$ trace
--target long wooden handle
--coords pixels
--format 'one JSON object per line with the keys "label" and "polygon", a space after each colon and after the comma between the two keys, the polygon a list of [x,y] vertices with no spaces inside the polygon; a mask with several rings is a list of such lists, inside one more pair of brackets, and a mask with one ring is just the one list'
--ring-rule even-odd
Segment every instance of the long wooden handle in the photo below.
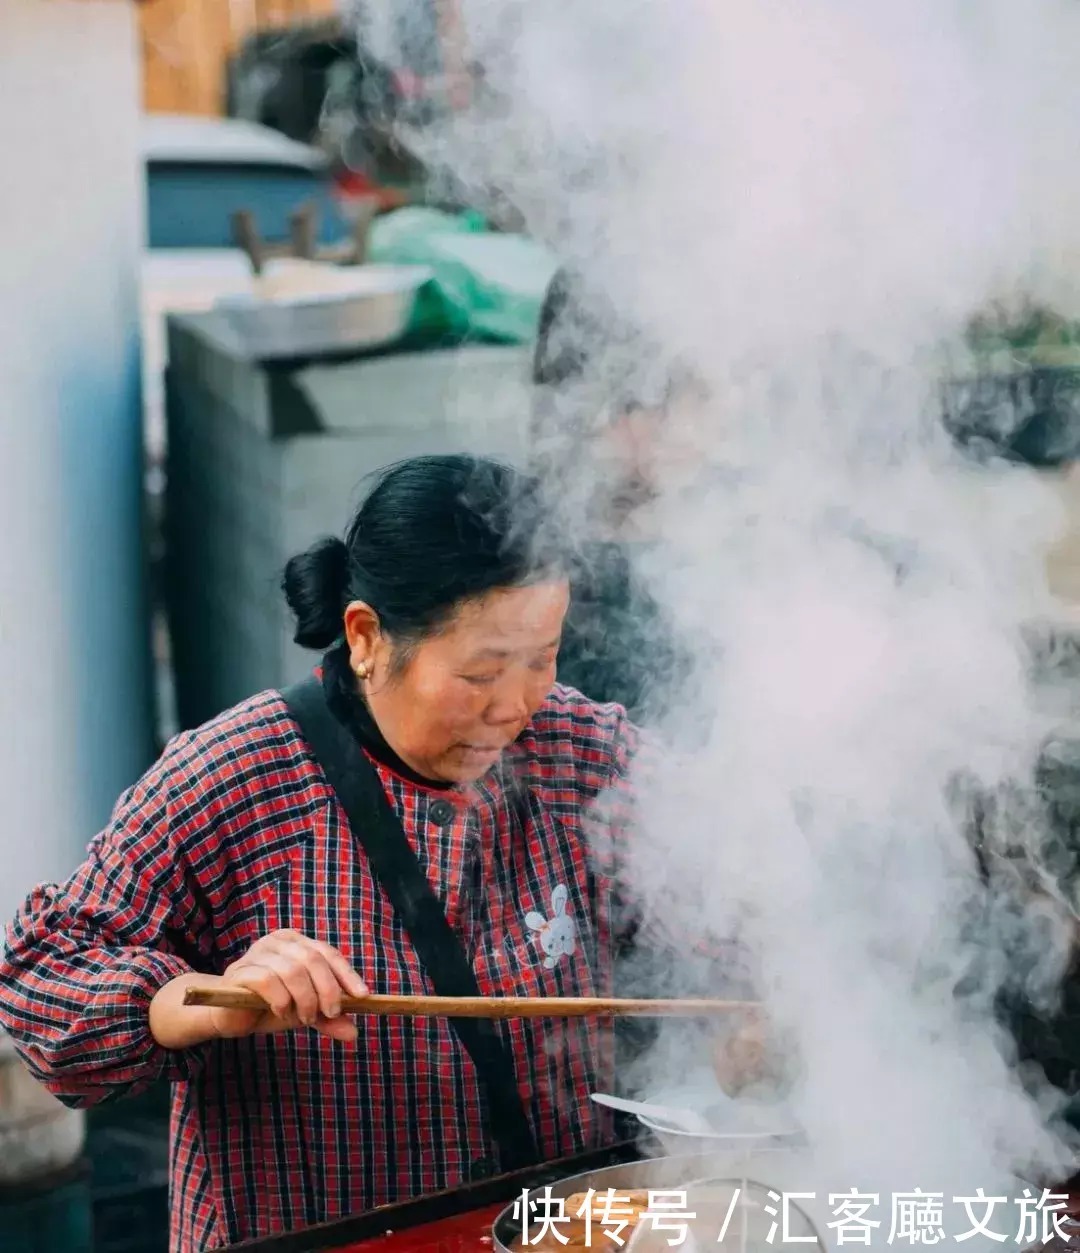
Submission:
{"label": "long wooden handle", "polygon": [[[362,998],[342,996],[342,1012],[351,1015],[396,1015],[410,1017],[435,1016],[490,1019],[607,1016],[661,1017],[671,1016],[704,1017],[758,1009],[756,1002],[724,1000],[543,997],[476,997],[398,996],[373,994]],[[185,992],[184,1005],[266,1012],[268,1004],[256,993],[243,988],[189,987]]]}

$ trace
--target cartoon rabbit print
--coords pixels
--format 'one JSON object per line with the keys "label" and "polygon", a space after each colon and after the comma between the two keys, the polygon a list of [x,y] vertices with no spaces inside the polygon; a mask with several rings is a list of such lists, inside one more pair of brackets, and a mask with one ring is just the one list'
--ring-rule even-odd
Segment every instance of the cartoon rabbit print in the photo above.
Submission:
{"label": "cartoon rabbit print", "polygon": [[566,887],[560,884],[553,890],[551,898],[551,919],[546,918],[536,910],[526,913],[525,921],[528,928],[537,934],[541,948],[545,954],[544,965],[548,970],[554,968],[562,958],[572,956],[575,950],[577,929],[574,920],[567,912],[569,895]]}

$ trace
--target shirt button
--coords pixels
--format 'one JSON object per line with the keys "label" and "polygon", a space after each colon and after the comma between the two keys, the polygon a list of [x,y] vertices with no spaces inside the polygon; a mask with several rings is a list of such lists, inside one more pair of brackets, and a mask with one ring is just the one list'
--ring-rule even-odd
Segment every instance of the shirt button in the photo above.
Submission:
{"label": "shirt button", "polygon": [[494,1173],[494,1164],[491,1158],[487,1157],[480,1157],[471,1164],[470,1173],[470,1179],[474,1181],[483,1180],[492,1177]]}
{"label": "shirt button", "polygon": [[454,819],[455,810],[452,803],[442,798],[433,802],[429,809],[429,816],[432,822],[441,827],[449,826]]}

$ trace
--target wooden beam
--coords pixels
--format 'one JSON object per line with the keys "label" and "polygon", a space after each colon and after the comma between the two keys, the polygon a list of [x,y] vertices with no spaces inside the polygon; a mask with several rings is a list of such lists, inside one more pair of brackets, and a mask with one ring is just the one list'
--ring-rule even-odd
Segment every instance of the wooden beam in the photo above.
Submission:
{"label": "wooden beam", "polygon": [[173,112],[219,116],[223,109],[225,68],[228,57],[254,30],[279,29],[338,14],[339,0],[140,0],[139,20],[143,47],[144,79],[144,107],[151,112]]}

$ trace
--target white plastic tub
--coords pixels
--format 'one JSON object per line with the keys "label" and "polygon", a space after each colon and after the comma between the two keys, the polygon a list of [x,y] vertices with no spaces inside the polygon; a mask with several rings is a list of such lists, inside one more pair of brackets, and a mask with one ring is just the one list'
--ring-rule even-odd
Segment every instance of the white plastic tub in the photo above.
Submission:
{"label": "white plastic tub", "polygon": [[10,1040],[0,1030],[0,1185],[8,1187],[61,1173],[79,1158],[85,1144],[85,1116],[82,1111],[68,1109],[32,1077],[18,1056]]}

